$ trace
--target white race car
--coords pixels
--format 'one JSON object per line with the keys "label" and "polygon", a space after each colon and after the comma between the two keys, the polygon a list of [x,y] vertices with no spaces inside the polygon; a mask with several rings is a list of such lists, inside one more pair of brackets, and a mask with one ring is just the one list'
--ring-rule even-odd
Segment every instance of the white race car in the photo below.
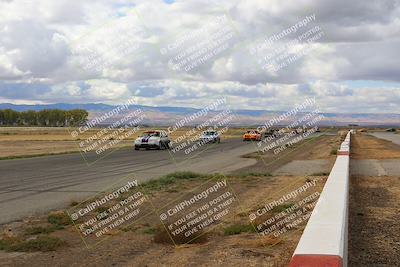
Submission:
{"label": "white race car", "polygon": [[217,131],[213,131],[209,130],[210,131],[204,131],[200,137],[200,141],[206,143],[212,142],[215,143],[220,143],[220,137],[218,132]]}
{"label": "white race car", "polygon": [[139,137],[134,141],[134,146],[135,150],[139,150],[140,148],[151,149],[151,148],[156,149],[169,149],[170,147],[170,140],[166,132],[162,131],[146,131]]}

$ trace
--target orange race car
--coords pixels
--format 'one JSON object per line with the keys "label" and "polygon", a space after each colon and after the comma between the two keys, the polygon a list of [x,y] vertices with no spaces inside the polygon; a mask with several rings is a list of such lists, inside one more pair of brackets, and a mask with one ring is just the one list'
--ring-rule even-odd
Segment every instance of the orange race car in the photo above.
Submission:
{"label": "orange race car", "polygon": [[262,136],[260,132],[255,130],[250,130],[246,132],[243,135],[243,141],[261,141]]}

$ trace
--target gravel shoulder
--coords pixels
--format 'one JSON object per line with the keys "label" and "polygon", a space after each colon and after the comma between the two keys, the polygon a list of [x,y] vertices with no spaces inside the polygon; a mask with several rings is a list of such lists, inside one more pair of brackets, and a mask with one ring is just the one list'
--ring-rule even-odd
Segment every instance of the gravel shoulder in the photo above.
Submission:
{"label": "gravel shoulder", "polygon": [[352,147],[351,164],[352,174],[350,184],[349,241],[349,266],[386,266],[400,266],[400,176],[400,146],[389,141],[366,135],[358,134],[353,139]]}

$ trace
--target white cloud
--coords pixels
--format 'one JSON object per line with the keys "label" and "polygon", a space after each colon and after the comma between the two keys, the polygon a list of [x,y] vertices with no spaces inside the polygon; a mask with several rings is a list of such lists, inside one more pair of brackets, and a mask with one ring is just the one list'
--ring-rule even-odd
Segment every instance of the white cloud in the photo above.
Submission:
{"label": "white cloud", "polygon": [[125,98],[129,93],[128,89],[126,84],[120,83],[116,83],[105,80],[89,80],[85,83],[90,87],[87,91],[88,92],[88,96],[92,99],[105,100],[105,102],[111,101],[114,100],[120,100]]}
{"label": "white cloud", "polygon": [[[286,0],[222,0],[217,2],[206,0],[179,0],[170,5],[160,0],[134,0],[61,1],[41,0],[34,1],[14,0],[0,2],[0,79],[8,84],[32,84],[52,88],[46,93],[25,101],[86,102],[119,102],[137,93],[142,102],[151,105],[202,105],[215,95],[229,95],[234,104],[242,108],[273,109],[283,109],[310,95],[315,95],[320,98],[321,106],[328,110],[344,110],[348,104],[358,111],[383,110],[385,100],[390,111],[399,111],[395,104],[399,99],[398,88],[352,88],[343,85],[343,81],[360,80],[391,81],[400,82],[400,56],[398,48],[400,44],[400,6],[397,0],[355,0],[350,2],[345,0],[298,1]],[[200,28],[211,19],[224,14],[228,16],[230,25],[235,29],[234,45],[189,73],[171,70],[168,65],[169,57],[161,54],[159,49],[177,41],[184,34]],[[317,17],[309,26],[319,26],[325,34],[313,44],[313,49],[290,65],[278,71],[262,70],[257,61],[273,50],[282,46],[306,29],[293,33],[279,41],[269,50],[255,56],[251,55],[248,49],[249,45],[256,44],[313,14]],[[77,48],[89,40],[95,41],[91,52]],[[85,68],[84,62],[88,59],[96,63],[93,68]],[[185,50],[200,40],[193,40],[179,49]],[[19,89],[15,94],[15,99],[24,99]],[[6,94],[0,83],[0,97]],[[113,31],[122,25],[128,26],[119,31]],[[30,90],[28,85],[23,90]],[[33,93],[26,93],[31,98]]]}

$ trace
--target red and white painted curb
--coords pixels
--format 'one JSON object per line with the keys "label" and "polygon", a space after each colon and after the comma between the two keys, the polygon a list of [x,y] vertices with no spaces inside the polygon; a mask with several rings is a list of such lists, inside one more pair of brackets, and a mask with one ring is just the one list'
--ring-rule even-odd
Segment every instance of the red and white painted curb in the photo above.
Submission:
{"label": "red and white painted curb", "polygon": [[318,201],[311,215],[291,260],[289,267],[347,267],[347,244],[348,222],[348,204],[349,184],[350,138],[352,130],[350,131],[341,145],[338,151],[336,161],[333,167]]}

